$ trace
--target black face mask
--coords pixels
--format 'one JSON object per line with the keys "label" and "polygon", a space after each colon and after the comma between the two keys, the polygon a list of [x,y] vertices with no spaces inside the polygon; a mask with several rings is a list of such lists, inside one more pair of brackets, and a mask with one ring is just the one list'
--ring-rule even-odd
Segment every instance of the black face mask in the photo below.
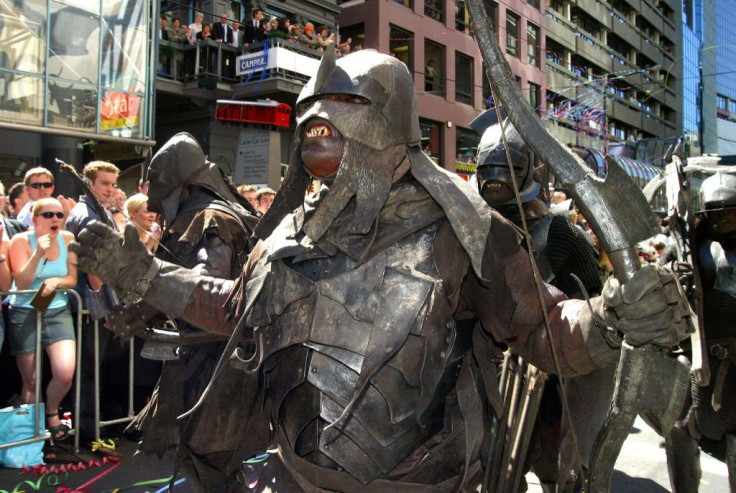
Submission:
{"label": "black face mask", "polygon": [[717,211],[707,211],[698,214],[705,228],[707,237],[712,240],[723,244],[736,242],[736,208],[730,208]]}

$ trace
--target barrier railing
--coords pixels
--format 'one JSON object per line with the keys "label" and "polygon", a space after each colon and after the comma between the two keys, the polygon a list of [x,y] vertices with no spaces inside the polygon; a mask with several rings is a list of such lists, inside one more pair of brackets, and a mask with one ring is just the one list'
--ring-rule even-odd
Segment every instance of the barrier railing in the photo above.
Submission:
{"label": "barrier railing", "polygon": [[[100,407],[101,383],[99,332],[100,328],[99,319],[93,325],[94,349],[94,432],[95,440],[100,440],[100,429],[108,426],[132,421],[135,417],[134,398],[135,347],[133,338],[130,342],[128,377],[128,408],[127,415],[116,419],[102,420]],[[40,406],[42,400],[43,351],[41,333],[42,316],[43,312],[36,310],[36,317],[35,352],[36,358],[35,362],[36,382],[34,398],[35,419],[33,436],[27,439],[0,444],[0,449],[42,441],[48,440],[52,438],[49,432],[41,429],[39,424]],[[89,314],[88,310],[78,310],[76,316],[76,356],[75,379],[74,406],[72,421],[73,426],[70,434],[74,436],[74,451],[80,451],[80,437],[82,374],[82,358],[83,330],[82,317]],[[69,293],[76,298],[78,308],[82,306],[81,296],[73,289],[61,289],[57,291]],[[0,295],[27,294],[35,294],[38,290],[18,290],[6,292],[0,292]]]}
{"label": "barrier railing", "polygon": [[129,422],[133,420],[135,416],[134,403],[134,387],[135,354],[134,337],[129,340],[128,396],[128,412],[126,416],[119,418],[101,421],[100,400],[101,391],[100,386],[100,359],[99,336],[99,320],[94,320],[94,362],[95,366],[94,389],[95,440],[100,440],[100,429],[111,425]]}
{"label": "barrier railing", "polygon": [[[39,423],[41,417],[45,419],[40,412],[40,405],[42,401],[42,369],[43,359],[42,336],[42,319],[43,311],[36,310],[35,358],[35,369],[36,379],[34,399],[34,433],[31,438],[0,444],[0,449],[48,440],[52,438],[49,432],[44,429],[42,434]],[[75,450],[79,451],[79,422],[78,417],[80,413],[81,405],[80,393],[81,389],[81,352],[82,335],[81,312],[77,312],[76,340],[76,367],[74,412],[72,433],[75,438]],[[6,292],[0,292],[0,295],[27,294],[35,294],[38,290],[17,290]],[[73,294],[77,301],[81,307],[81,298],[77,292],[72,289],[61,289],[57,291]]]}

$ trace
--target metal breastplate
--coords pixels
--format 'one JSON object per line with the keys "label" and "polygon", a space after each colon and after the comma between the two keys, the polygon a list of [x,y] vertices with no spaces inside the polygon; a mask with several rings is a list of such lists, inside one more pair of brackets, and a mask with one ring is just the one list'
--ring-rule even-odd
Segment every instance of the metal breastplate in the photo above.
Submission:
{"label": "metal breastplate", "polygon": [[736,312],[736,259],[728,255],[716,241],[702,246],[699,253],[703,280],[704,306],[703,310],[706,339],[709,345],[718,344],[728,346],[736,337],[736,322],[733,317]]}
{"label": "metal breastplate", "polygon": [[432,243],[441,221],[437,221],[392,244],[358,267],[341,253],[327,258],[302,253],[293,258],[268,262],[256,269],[251,282],[264,284],[259,294],[247,293],[257,297],[246,324],[254,328],[258,352],[250,363],[251,370],[261,369],[265,374],[272,405],[272,420],[279,423],[288,441],[287,445],[299,455],[327,467],[343,469],[365,484],[378,477],[385,477],[420,444],[443,427],[445,399],[454,386],[462,359],[469,345],[463,333],[459,338],[443,284],[433,262]]}

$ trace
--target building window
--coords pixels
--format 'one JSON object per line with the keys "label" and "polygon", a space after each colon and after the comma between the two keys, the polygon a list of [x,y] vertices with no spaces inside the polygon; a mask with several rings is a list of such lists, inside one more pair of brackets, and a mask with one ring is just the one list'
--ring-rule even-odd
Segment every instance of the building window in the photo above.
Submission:
{"label": "building window", "polygon": [[366,47],[365,42],[365,28],[363,23],[359,23],[351,26],[340,27],[339,32],[339,42],[344,42],[350,39],[351,41],[350,47],[351,51],[357,51]]}
{"label": "building window", "polygon": [[477,148],[480,140],[480,135],[474,131],[467,129],[457,127],[456,132],[456,159],[455,157],[456,172],[465,178],[475,173]]}
{"label": "building window", "polygon": [[736,117],[736,100],[730,100],[729,103],[729,112],[730,112],[732,117]]}
{"label": "building window", "polygon": [[518,43],[520,18],[519,16],[507,10],[506,19],[506,49],[507,53],[515,57],[519,57]]}
{"label": "building window", "polygon": [[529,90],[528,99],[530,105],[535,112],[538,113],[541,111],[540,104],[540,86],[530,82],[528,84],[528,92]]}
{"label": "building window", "polygon": [[473,103],[473,58],[460,53],[456,51],[455,64],[455,69],[456,89],[455,93],[456,101],[472,105]]}
{"label": "building window", "polygon": [[539,0],[527,0],[527,4],[532,7],[536,9],[539,9]]}
{"label": "building window", "polygon": [[413,1],[411,0],[392,0],[396,3],[403,5],[408,8],[411,9],[413,9]]}
{"label": "building window", "polygon": [[444,11],[443,13],[444,0],[425,0],[425,6],[424,8],[426,17],[429,17],[440,22],[444,23]]}
{"label": "building window", "polygon": [[717,109],[722,110],[727,110],[727,101],[726,97],[719,95],[717,97]]}
{"label": "building window", "polygon": [[0,120],[29,125],[62,128],[119,138],[147,138],[150,134],[146,111],[149,101],[149,78],[140,76],[148,69],[148,45],[152,38],[146,13],[134,0],[121,0],[114,11],[101,16],[101,2],[84,2],[84,8],[71,7],[64,1],[26,0],[0,4]]}
{"label": "building window", "polygon": [[420,127],[422,135],[422,149],[435,163],[439,164],[442,153],[442,126],[440,123],[430,120],[424,119],[420,119]]}
{"label": "building window", "polygon": [[539,68],[540,60],[539,54],[540,52],[539,28],[531,23],[527,23],[527,49],[528,63]]}
{"label": "building window", "polygon": [[565,12],[565,2],[562,0],[552,0],[547,3],[547,7],[553,10],[559,14],[564,14]]}
{"label": "building window", "polygon": [[498,33],[498,5],[495,1],[489,0],[484,0],[484,4],[488,19],[490,19],[494,32]]}
{"label": "building window", "polygon": [[456,0],[456,6],[455,19],[456,29],[465,33],[466,34],[470,35],[470,27],[469,29],[470,16],[466,5],[464,0]]}
{"label": "building window", "polygon": [[413,60],[412,53],[413,33],[392,25],[390,27],[390,37],[389,46],[390,54],[404,63],[412,74],[414,73]]}
{"label": "building window", "polygon": [[482,66],[483,71],[482,76],[482,86],[483,108],[488,109],[494,106],[493,101],[492,93],[490,83],[488,79],[487,72],[487,66],[484,62]]}
{"label": "building window", "polygon": [[445,57],[445,48],[441,45],[432,42],[426,41],[424,54],[425,64],[425,92],[444,97],[445,95],[444,73]]}

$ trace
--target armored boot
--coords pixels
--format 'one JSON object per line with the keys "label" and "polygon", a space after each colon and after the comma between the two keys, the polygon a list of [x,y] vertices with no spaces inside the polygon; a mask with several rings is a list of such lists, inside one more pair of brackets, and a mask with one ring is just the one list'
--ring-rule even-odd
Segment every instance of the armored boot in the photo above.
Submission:
{"label": "armored boot", "polygon": [[693,493],[697,492],[699,483],[702,473],[699,460],[700,450],[697,441],[693,438],[684,430],[674,426],[669,436],[665,440],[665,444],[670,481],[673,493]]}
{"label": "armored boot", "polygon": [[543,493],[557,493],[557,484],[554,482],[540,482],[540,485]]}
{"label": "armored boot", "polygon": [[725,461],[728,469],[729,481],[729,486],[731,493],[736,493],[736,434],[725,434],[724,438],[726,442],[726,454]]}

